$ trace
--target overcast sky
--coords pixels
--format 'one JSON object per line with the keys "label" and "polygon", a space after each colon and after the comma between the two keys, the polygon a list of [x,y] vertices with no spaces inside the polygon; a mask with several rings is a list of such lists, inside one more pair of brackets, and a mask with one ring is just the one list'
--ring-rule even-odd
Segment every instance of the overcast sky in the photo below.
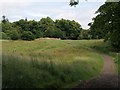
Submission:
{"label": "overcast sky", "polygon": [[89,28],[88,25],[89,22],[91,22],[92,18],[95,17],[95,12],[103,3],[104,5],[105,0],[80,0],[79,5],[78,5],[75,7],[70,7],[69,4],[69,0],[19,0],[21,1],[15,0],[0,0],[0,14],[1,16],[4,15],[10,20],[8,21],[15,21],[21,19],[27,18],[29,20],[33,20],[33,19],[38,21],[39,20],[44,17],[50,16],[53,20],[58,19],[64,18],[65,19],[74,20],[78,22],[82,25],[82,28]]}

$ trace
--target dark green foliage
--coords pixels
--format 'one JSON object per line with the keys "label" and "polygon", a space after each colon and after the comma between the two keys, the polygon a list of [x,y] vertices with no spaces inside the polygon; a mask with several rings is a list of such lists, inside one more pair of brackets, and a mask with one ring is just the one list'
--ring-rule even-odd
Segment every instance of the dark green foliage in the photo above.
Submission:
{"label": "dark green foliage", "polygon": [[[27,40],[25,39],[23,39],[23,35],[24,31],[29,31],[33,34],[32,37],[34,34],[35,40],[36,38],[45,37],[55,38],[68,39],[78,39],[81,29],[82,31],[81,25],[73,20],[73,21],[63,19],[59,20],[56,20],[55,22],[49,17],[43,18],[39,21],[38,22],[34,20],[27,21],[29,20],[25,19],[21,19],[18,21],[16,21],[12,23],[10,23],[8,19],[7,21],[5,17],[3,18],[2,27],[3,27],[2,31],[6,33],[9,37],[10,38],[11,38],[10,33],[13,30],[17,30],[19,34],[19,36],[21,36],[23,40]],[[13,36],[12,40],[14,38]],[[30,39],[31,40],[34,38]]]}
{"label": "dark green foliage", "polygon": [[20,37],[20,35],[18,31],[16,30],[6,30],[5,33],[7,34],[8,38],[9,39],[14,40],[18,40]]}
{"label": "dark green foliage", "polygon": [[60,20],[56,20],[55,23],[56,23],[56,27],[60,29],[64,34],[64,37],[62,38],[69,39],[77,39],[79,35],[81,30],[82,30],[81,25],[73,20],[73,21],[62,19]]}
{"label": "dark green foliage", "polygon": [[90,30],[81,30],[81,32],[78,38],[79,39],[91,39],[91,37]]}
{"label": "dark green foliage", "polygon": [[21,39],[24,40],[34,40],[35,38],[35,37],[32,32],[28,31],[24,31],[21,36]]}
{"label": "dark green foliage", "polygon": [[120,44],[119,46],[120,42],[120,37],[119,39],[120,35],[120,29],[119,31],[120,27],[120,1],[118,2],[107,2],[98,9],[96,13],[98,13],[98,15],[92,20],[94,21],[91,25],[91,33],[93,37],[94,38],[98,37],[99,38],[103,38],[106,40],[104,41],[109,41],[113,47],[115,51],[119,52],[120,50]]}
{"label": "dark green foliage", "polygon": [[21,27],[20,31],[21,29],[21,32],[26,31],[27,31],[29,27],[28,28],[28,24],[27,20],[21,19],[21,20],[14,22],[14,25]]}
{"label": "dark green foliage", "polygon": [[116,32],[112,33],[109,40],[111,44],[115,51],[120,52],[120,33],[119,35],[120,31],[118,28],[119,31],[114,31]]}
{"label": "dark green foliage", "polygon": [[40,30],[43,32],[44,32],[48,29],[51,28],[55,28],[55,25],[53,20],[49,17],[45,18],[43,18],[38,22]]}
{"label": "dark green foliage", "polygon": [[20,36],[17,30],[12,30],[10,33],[10,38],[13,40],[17,40],[21,37]]}
{"label": "dark green foliage", "polygon": [[56,38],[62,38],[63,37],[62,32],[61,30],[55,27],[49,27],[49,29],[48,27],[46,31],[45,29],[44,35],[45,37]]}
{"label": "dark green foliage", "polygon": [[7,17],[3,15],[2,18],[2,23],[6,24],[4,23],[8,22],[10,21],[6,18]]}
{"label": "dark green foliage", "polygon": [[33,30],[33,34],[35,35],[35,38],[39,38],[43,37],[43,32],[42,32],[38,30]]}
{"label": "dark green foliage", "polygon": [[7,22],[6,23],[2,23],[2,31],[5,32],[7,30],[12,30],[13,28],[11,23]]}
{"label": "dark green foliage", "polygon": [[6,33],[2,32],[0,32],[0,39],[8,39],[8,37]]}

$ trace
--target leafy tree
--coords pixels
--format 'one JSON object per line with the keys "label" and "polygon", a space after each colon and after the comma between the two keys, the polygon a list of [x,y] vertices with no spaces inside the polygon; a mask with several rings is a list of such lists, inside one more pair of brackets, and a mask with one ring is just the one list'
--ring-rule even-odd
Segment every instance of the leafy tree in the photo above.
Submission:
{"label": "leafy tree", "polygon": [[5,32],[7,30],[12,30],[13,28],[11,23],[9,22],[5,22],[7,23],[2,23],[2,31]]}
{"label": "leafy tree", "polygon": [[46,31],[45,29],[45,34],[44,32],[45,37],[58,38],[62,38],[63,37],[62,33],[63,34],[61,30],[55,27],[48,27]]}
{"label": "leafy tree", "polygon": [[35,36],[35,38],[38,38],[43,37],[43,33],[41,29],[40,27],[39,29],[39,25],[37,21],[33,20],[29,21],[28,22],[28,31],[31,31]]}
{"label": "leafy tree", "polygon": [[41,30],[34,30],[36,29],[32,30],[33,35],[34,33],[35,38],[39,38],[43,37],[43,32],[39,31]]}
{"label": "leafy tree", "polygon": [[24,40],[30,40],[28,41],[33,40],[35,39],[35,38],[34,34],[32,32],[28,31],[24,31],[21,36],[21,39]]}
{"label": "leafy tree", "polygon": [[119,29],[120,27],[120,1],[118,2],[105,2],[105,4],[100,7],[97,11],[96,13],[98,14],[93,20],[93,22],[91,26],[91,30],[93,34],[93,32],[98,33],[100,33],[99,36],[103,35],[101,36],[104,37],[105,41],[109,41],[113,47],[115,51],[119,52],[120,50],[120,44],[119,46],[120,42],[120,33],[119,35],[120,31]]}
{"label": "leafy tree", "polygon": [[81,30],[82,30],[81,25],[73,20],[73,21],[62,19],[61,20],[57,20],[55,21],[56,25],[57,29],[58,28],[65,33],[64,38],[69,39],[77,39],[79,35]]}
{"label": "leafy tree", "polygon": [[23,31],[27,31],[29,27],[28,28],[28,24],[27,19],[23,20],[25,19],[20,19],[19,21],[13,22],[14,26],[16,26],[20,27],[20,31],[23,32]]}
{"label": "leafy tree", "polygon": [[81,31],[81,32],[78,38],[79,39],[91,39],[91,37],[90,30],[86,30],[84,29],[82,30]]}
{"label": "leafy tree", "polygon": [[[9,20],[8,22],[4,16],[3,20],[6,22],[3,23],[2,21],[3,32],[5,32],[8,36],[9,39],[13,39],[14,38],[12,34],[11,33],[12,31],[17,30],[18,34],[23,37],[24,33],[24,31],[29,31],[33,34],[35,38],[46,37],[58,38],[67,39],[77,39],[80,33],[81,29],[81,25],[73,20],[73,21],[63,19],[59,20],[56,20],[55,22],[49,17],[43,18],[39,21],[38,22],[34,20],[27,21],[29,20],[25,19],[21,19],[18,21],[14,21],[16,22],[10,23]],[[14,34],[16,33],[14,32],[13,32]]]}
{"label": "leafy tree", "polygon": [[42,18],[39,22],[39,26],[40,30],[44,33],[44,37],[49,37],[58,38],[62,38],[63,37],[62,32],[59,28],[57,28],[54,21],[49,17],[45,18]]}
{"label": "leafy tree", "polygon": [[70,28],[69,26],[69,32],[70,36],[69,34],[70,37],[69,38],[73,39],[77,39],[80,33],[80,32],[82,29],[81,30],[81,25],[73,20],[74,21],[70,21],[69,24]]}
{"label": "leafy tree", "polygon": [[6,33],[2,32],[0,32],[0,39],[8,39],[8,37]]}
{"label": "leafy tree", "polygon": [[[6,19],[6,16],[3,16],[3,19],[1,25],[2,25],[2,32],[4,32],[3,37],[5,35],[6,38],[6,35],[7,35],[8,39],[16,40],[20,38],[20,32],[19,32],[19,28],[17,26],[13,25],[14,24],[9,22],[9,20],[8,19]],[[5,35],[6,34],[6,35]]]}
{"label": "leafy tree", "polygon": [[38,38],[43,37],[43,33],[39,27],[39,25],[37,21],[33,20],[28,21],[27,19],[23,20],[25,19],[22,19],[16,22],[14,22],[14,26],[17,26],[17,29],[18,27],[22,34],[24,31],[30,31],[34,34],[35,38]]}
{"label": "leafy tree", "polygon": [[2,23],[6,24],[4,23],[8,22],[10,21],[6,18],[7,17],[3,15],[2,18]]}
{"label": "leafy tree", "polygon": [[[49,17],[45,18],[42,18],[38,23],[40,31],[44,33],[44,32],[50,28],[55,28],[55,24],[53,20]],[[44,36],[46,36],[45,34]]]}
{"label": "leafy tree", "polygon": [[5,33],[7,34],[8,38],[8,39],[17,40],[20,38],[20,34],[19,34],[18,30],[14,30],[16,29],[12,30],[6,30]]}

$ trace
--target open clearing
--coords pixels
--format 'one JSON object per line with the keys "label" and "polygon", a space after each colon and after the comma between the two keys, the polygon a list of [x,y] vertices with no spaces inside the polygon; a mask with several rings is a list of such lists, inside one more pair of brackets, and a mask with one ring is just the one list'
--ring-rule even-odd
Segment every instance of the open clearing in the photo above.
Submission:
{"label": "open clearing", "polygon": [[29,88],[50,88],[73,87],[84,81],[88,80],[94,77],[99,75],[101,73],[103,66],[103,57],[94,50],[93,48],[98,45],[98,46],[103,44],[103,41],[101,40],[53,40],[40,40],[35,41],[3,41],[2,46],[3,44],[3,55],[2,53],[3,59],[3,86],[4,88],[9,87],[20,88],[18,87]]}

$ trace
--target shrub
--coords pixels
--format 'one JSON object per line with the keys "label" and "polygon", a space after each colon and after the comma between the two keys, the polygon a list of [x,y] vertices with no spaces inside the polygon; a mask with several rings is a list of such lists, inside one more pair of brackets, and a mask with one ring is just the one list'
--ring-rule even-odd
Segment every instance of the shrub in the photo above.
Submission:
{"label": "shrub", "polygon": [[8,39],[8,37],[6,33],[2,32],[0,32],[0,39]]}
{"label": "shrub", "polygon": [[33,33],[35,36],[35,38],[39,38],[43,37],[43,32],[42,32],[38,30],[34,30],[34,33]]}
{"label": "shrub", "polygon": [[7,30],[6,33],[8,35],[8,39],[9,38],[13,40],[18,40],[20,37],[20,35],[16,29],[12,30]]}
{"label": "shrub", "polygon": [[30,40],[28,41],[33,40],[35,39],[35,37],[32,32],[28,31],[24,31],[21,36],[21,39],[24,40]]}
{"label": "shrub", "polygon": [[20,36],[17,30],[12,30],[11,33],[10,38],[13,40],[17,40],[21,37]]}

